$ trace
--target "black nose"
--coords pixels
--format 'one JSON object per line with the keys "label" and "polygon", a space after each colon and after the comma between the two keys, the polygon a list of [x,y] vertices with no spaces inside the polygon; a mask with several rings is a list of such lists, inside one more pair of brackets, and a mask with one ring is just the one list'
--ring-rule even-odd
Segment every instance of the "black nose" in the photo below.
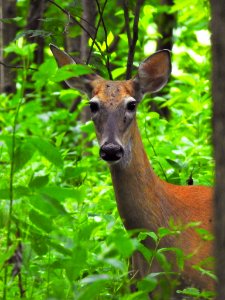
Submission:
{"label": "black nose", "polygon": [[123,149],[120,145],[111,143],[105,143],[105,144],[101,146],[100,151],[100,156],[103,160],[108,161],[117,161],[122,158],[123,154],[124,154],[124,150]]}

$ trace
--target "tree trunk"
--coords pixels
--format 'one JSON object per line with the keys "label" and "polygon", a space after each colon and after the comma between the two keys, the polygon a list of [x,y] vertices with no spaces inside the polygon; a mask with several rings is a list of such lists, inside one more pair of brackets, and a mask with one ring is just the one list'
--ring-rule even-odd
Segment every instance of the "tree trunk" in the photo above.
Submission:
{"label": "tree trunk", "polygon": [[[173,30],[176,24],[176,14],[169,14],[165,12],[164,12],[157,17],[156,22],[158,29],[158,33],[160,34],[160,38],[158,38],[157,42],[156,51],[164,49],[172,50],[173,44]],[[163,117],[169,119],[170,115],[170,111],[169,111],[168,107],[165,107],[161,108],[153,101],[151,101],[151,111],[154,111],[158,113]],[[159,5],[162,5],[173,6],[174,2],[173,0],[161,0]],[[161,91],[153,95],[155,96],[159,96],[163,97],[165,93],[164,91]]]}
{"label": "tree trunk", "polygon": [[[158,28],[158,32],[161,36],[157,41],[157,50],[167,49],[172,50],[173,42],[173,30],[175,26],[176,22],[176,15],[174,14],[169,14],[165,12],[161,14],[160,14],[156,21],[157,26]],[[173,6],[173,0],[161,0],[160,3],[162,5]]]}
{"label": "tree trunk", "polygon": [[[11,65],[15,56],[13,53],[6,56],[5,58],[3,55],[3,49],[11,42],[12,42],[15,37],[17,29],[16,25],[12,23],[12,24],[1,23],[1,32],[0,30],[1,42],[0,40],[1,51],[0,58],[3,63],[7,65]],[[1,71],[0,92],[12,93],[15,92],[15,80],[14,82],[15,74],[15,69],[9,68],[8,68],[1,66]],[[15,18],[16,16],[16,0],[0,0],[1,16],[3,18]]]}
{"label": "tree trunk", "polygon": [[[30,2],[29,13],[27,23],[26,30],[36,30],[41,29],[41,20],[43,17],[44,10],[45,6],[45,1],[43,0],[31,0]],[[34,53],[34,62],[39,66],[42,62],[43,64],[44,56],[44,38],[40,36],[35,36],[37,37],[28,37],[28,42],[33,43],[37,43],[38,47],[36,49]]]}
{"label": "tree trunk", "polygon": [[225,40],[225,6],[223,1],[211,0],[212,16],[212,49],[213,61],[212,82],[213,104],[213,123],[214,135],[213,135],[215,151],[216,172],[215,185],[215,197],[214,201],[215,215],[215,234],[216,238],[215,245],[216,269],[216,273],[218,280],[216,291],[217,291],[217,298],[215,299],[221,300],[225,299],[225,180],[225,106]]}
{"label": "tree trunk", "polygon": [[[83,13],[82,18],[87,21],[88,22],[86,22],[82,20],[81,22],[84,27],[91,35],[93,37],[95,33],[95,27],[96,9],[96,5],[95,1],[83,0],[82,1]],[[83,62],[85,62],[86,61],[89,54],[89,49],[88,44],[89,36],[83,29],[81,37],[80,53],[80,57]],[[91,119],[90,111],[89,107],[84,107],[81,114],[81,119],[84,123],[89,120]]]}

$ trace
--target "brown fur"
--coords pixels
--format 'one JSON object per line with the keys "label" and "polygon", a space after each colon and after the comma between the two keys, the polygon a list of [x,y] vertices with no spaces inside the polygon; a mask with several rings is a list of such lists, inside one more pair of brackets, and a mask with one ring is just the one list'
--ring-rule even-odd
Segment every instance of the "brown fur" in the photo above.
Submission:
{"label": "brown fur", "polygon": [[[135,229],[137,228],[155,231],[160,227],[167,227],[171,217],[175,223],[184,225],[190,222],[202,222],[200,227],[212,232],[212,189],[208,187],[198,186],[178,186],[170,184],[158,178],[154,173],[149,163],[142,144],[138,129],[135,124],[132,135],[133,144],[132,151],[132,161],[127,169],[123,169],[118,165],[111,166],[112,178],[117,200],[118,208],[121,216],[127,229]],[[213,283],[208,276],[203,276],[192,267],[213,254],[212,243],[207,241],[203,241],[199,235],[192,229],[187,229],[182,233],[181,238],[178,237],[170,239],[165,238],[162,242],[161,247],[179,247],[183,250],[185,255],[194,254],[188,261],[187,259],[182,277],[187,284],[192,283],[195,287],[206,289],[213,288]],[[146,275],[146,271],[153,271],[148,269],[148,263],[139,255],[135,254],[133,259],[134,273],[141,277]],[[153,266],[154,271],[159,268],[157,266]]]}

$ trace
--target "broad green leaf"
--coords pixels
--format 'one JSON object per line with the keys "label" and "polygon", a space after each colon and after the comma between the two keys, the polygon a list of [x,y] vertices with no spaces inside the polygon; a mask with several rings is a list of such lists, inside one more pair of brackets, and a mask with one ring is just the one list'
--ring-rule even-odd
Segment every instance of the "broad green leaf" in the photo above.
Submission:
{"label": "broad green leaf", "polygon": [[83,286],[83,287],[78,294],[76,298],[76,300],[80,300],[95,299],[106,286],[110,281],[110,279],[109,275],[105,274],[100,274],[98,275],[84,278],[82,281],[83,283],[83,281],[90,282]]}
{"label": "broad green leaf", "polygon": [[75,64],[70,64],[72,65],[67,65],[60,68],[57,71],[53,78],[54,81],[57,82],[65,81],[66,80],[73,77],[76,77],[93,73],[93,72],[89,67],[85,65]]}
{"label": "broad green leaf", "polygon": [[45,175],[43,176],[38,176],[32,177],[29,183],[29,187],[32,188],[38,189],[44,186],[48,183],[49,179],[49,175]]}
{"label": "broad green leaf", "polygon": [[53,230],[53,226],[52,219],[50,218],[48,218],[42,214],[41,214],[34,210],[31,210],[29,214],[30,221],[41,230],[45,231],[45,232],[49,233]]}
{"label": "broad green leaf", "polygon": [[34,137],[34,136],[30,138],[30,140],[33,145],[39,152],[42,155],[52,163],[56,166],[61,168],[63,165],[63,161],[60,153],[59,150],[46,140],[45,140],[40,137]]}
{"label": "broad green leaf", "polygon": [[117,68],[112,71],[112,75],[114,79],[115,79],[121,76],[122,75],[124,75],[126,71],[126,67],[119,67],[121,68]]}
{"label": "broad green leaf", "polygon": [[167,252],[174,252],[176,259],[177,264],[180,271],[182,271],[184,267],[184,254],[182,250],[178,248],[170,247],[166,248],[161,248],[157,250],[158,253]]}
{"label": "broad green leaf", "polygon": [[4,135],[0,135],[0,140],[4,142],[7,147],[8,151],[8,153],[11,160],[12,157],[12,136]]}
{"label": "broad green leaf", "polygon": [[16,149],[14,155],[14,171],[16,172],[23,168],[23,167],[32,157],[34,153],[34,149],[35,150],[32,144],[27,141],[28,142],[22,142]]}
{"label": "broad green leaf", "polygon": [[75,280],[80,277],[82,269],[84,269],[86,265],[87,256],[87,252],[85,248],[79,246],[75,248],[74,247],[72,256],[70,260],[67,260],[66,267],[66,272],[69,280],[71,281]]}
{"label": "broad green leaf", "polygon": [[67,213],[65,209],[57,200],[46,195],[39,194],[35,196],[33,196],[30,198],[30,202],[33,206],[34,207],[39,210],[43,213],[47,215],[52,217],[56,217],[60,215],[66,215]]}
{"label": "broad green leaf", "polygon": [[83,200],[85,195],[84,190],[84,188],[78,188],[76,189],[59,187],[55,186],[46,186],[48,187],[44,187],[39,191],[44,195],[46,195],[53,198],[59,200],[57,201],[63,202],[67,199],[74,199],[74,201],[79,201],[79,202]]}
{"label": "broad green leaf", "polygon": [[87,169],[83,167],[69,167],[65,168],[65,177],[66,179],[71,178],[75,178],[81,175],[82,173],[86,173],[87,171]]}
{"label": "broad green leaf", "polygon": [[42,256],[46,254],[48,252],[49,248],[47,244],[48,239],[47,238],[35,233],[32,233],[31,237],[30,235],[31,245],[33,249],[38,255]]}
{"label": "broad green leaf", "polygon": [[148,275],[142,279],[143,280],[138,281],[137,286],[139,290],[144,291],[149,293],[150,292],[154,291],[158,284],[158,282],[156,278],[151,276],[151,274]]}
{"label": "broad green leaf", "polygon": [[154,240],[155,244],[158,240],[158,238],[156,234],[154,233],[156,232],[140,232],[138,236],[138,240],[140,241],[144,240],[148,237],[150,237]]}

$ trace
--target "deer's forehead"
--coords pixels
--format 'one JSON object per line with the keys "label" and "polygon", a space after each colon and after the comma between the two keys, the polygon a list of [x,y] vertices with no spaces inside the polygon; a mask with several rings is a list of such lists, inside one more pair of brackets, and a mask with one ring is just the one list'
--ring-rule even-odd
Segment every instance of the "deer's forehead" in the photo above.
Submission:
{"label": "deer's forehead", "polygon": [[98,97],[100,101],[104,103],[105,105],[116,106],[121,102],[127,97],[133,97],[134,95],[134,90],[133,85],[131,80],[127,81],[111,81],[99,80],[93,83],[93,89],[92,96],[94,97]]}

